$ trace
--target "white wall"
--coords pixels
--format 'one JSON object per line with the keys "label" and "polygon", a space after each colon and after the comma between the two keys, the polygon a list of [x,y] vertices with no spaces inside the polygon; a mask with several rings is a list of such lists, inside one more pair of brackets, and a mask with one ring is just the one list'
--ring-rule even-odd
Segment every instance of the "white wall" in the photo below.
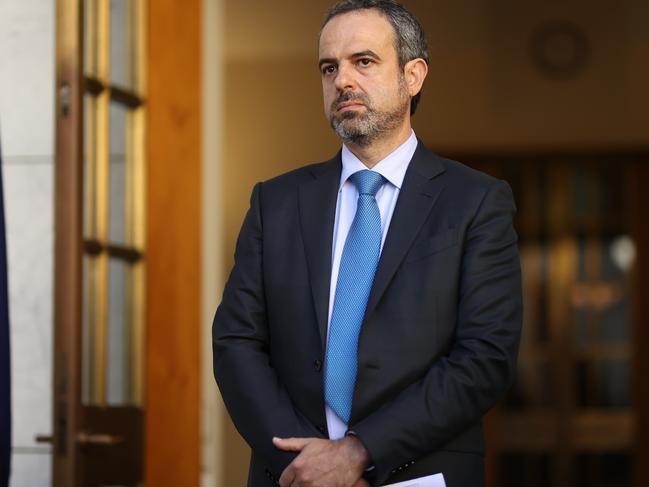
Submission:
{"label": "white wall", "polygon": [[12,475],[11,487],[37,487],[51,485],[51,451],[50,446],[35,444],[35,434],[51,434],[52,333],[53,197],[54,108],[55,2],[51,0],[0,0],[0,134],[2,146],[9,275],[12,377],[13,440]]}

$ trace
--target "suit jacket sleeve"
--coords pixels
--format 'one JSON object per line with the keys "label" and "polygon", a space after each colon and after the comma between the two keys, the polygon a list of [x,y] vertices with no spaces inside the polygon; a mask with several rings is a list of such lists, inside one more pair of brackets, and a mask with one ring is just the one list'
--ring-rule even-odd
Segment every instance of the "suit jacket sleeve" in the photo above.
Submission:
{"label": "suit jacket sleeve", "polygon": [[213,357],[214,373],[226,406],[239,432],[255,452],[263,457],[274,476],[278,477],[287,465],[295,458],[296,454],[278,450],[272,444],[272,437],[322,437],[321,433],[294,407],[288,394],[270,363],[268,353],[269,341],[262,267],[263,227],[260,206],[261,182],[253,190],[250,208],[246,216],[236,245],[235,264],[224,290],[222,302],[217,310],[213,324]]}
{"label": "suit jacket sleeve", "polygon": [[389,476],[391,470],[436,450],[478,421],[482,416],[507,390],[513,379],[522,318],[522,304],[519,260],[516,235],[511,221],[515,209],[509,185],[497,180],[487,189],[464,235],[455,341],[448,353],[434,363],[422,378],[407,386],[391,401],[353,425],[353,430],[368,449],[375,467],[374,481],[378,486]]}

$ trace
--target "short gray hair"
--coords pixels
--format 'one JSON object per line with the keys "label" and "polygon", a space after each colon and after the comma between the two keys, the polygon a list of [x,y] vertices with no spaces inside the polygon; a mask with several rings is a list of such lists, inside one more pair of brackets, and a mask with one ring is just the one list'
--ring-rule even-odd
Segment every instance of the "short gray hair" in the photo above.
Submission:
{"label": "short gray hair", "polygon": [[[395,43],[400,69],[404,68],[406,63],[414,59],[421,58],[428,64],[429,60],[426,37],[423,28],[416,18],[405,7],[393,0],[342,0],[333,6],[328,12],[322,24],[321,30],[334,17],[354,11],[374,9],[386,17],[394,29],[395,37]],[[411,98],[411,114],[414,114],[421,95],[421,91]]]}

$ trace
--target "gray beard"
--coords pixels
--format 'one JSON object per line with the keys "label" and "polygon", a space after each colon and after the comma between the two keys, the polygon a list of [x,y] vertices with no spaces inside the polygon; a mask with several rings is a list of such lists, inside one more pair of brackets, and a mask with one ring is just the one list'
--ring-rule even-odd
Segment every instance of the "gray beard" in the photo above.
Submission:
{"label": "gray beard", "polygon": [[[378,111],[374,109],[369,105],[365,105],[365,113],[357,113],[352,111],[344,112],[341,117],[331,116],[330,121],[331,126],[338,136],[346,143],[350,143],[357,146],[364,147],[369,145],[380,137],[380,136],[393,130],[400,126],[406,115],[409,103],[409,96],[403,96],[403,102],[393,110],[384,112]],[[401,91],[400,95],[405,94]]]}

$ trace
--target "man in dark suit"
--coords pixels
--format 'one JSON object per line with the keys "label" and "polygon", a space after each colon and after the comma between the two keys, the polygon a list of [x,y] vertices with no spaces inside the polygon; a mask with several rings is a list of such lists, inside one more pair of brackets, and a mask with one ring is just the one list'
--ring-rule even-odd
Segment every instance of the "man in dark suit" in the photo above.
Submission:
{"label": "man in dark suit", "polygon": [[298,169],[255,186],[237,244],[235,263],[213,324],[214,373],[233,422],[252,449],[248,486],[339,486],[380,485],[442,472],[449,487],[476,487],[484,484],[482,416],[505,393],[513,378],[521,324],[521,287],[516,235],[512,227],[513,203],[509,185],[429,152],[415,137],[410,124],[429,65],[423,29],[410,13],[391,0],[344,0],[330,10],[320,34],[319,53],[325,113],[345,145],[332,160]]}

